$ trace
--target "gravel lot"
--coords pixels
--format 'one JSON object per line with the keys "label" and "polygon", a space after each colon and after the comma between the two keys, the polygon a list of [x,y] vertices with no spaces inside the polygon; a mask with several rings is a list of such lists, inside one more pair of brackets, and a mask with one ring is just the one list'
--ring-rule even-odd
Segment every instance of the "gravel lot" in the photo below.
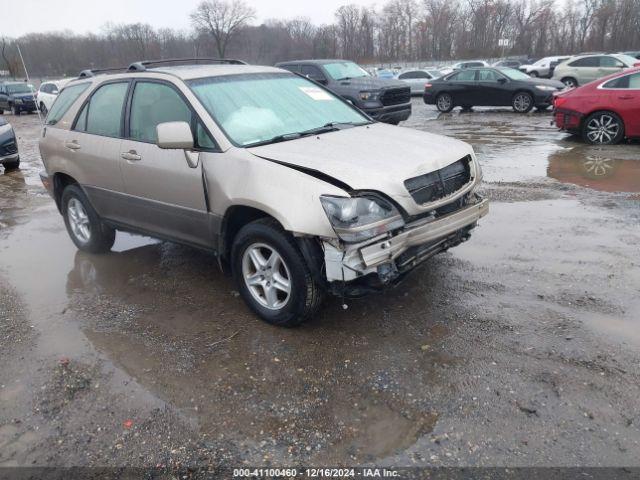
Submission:
{"label": "gravel lot", "polygon": [[457,137],[474,145],[485,172],[484,194],[492,199],[491,211],[468,243],[430,260],[394,291],[343,305],[334,298],[314,321],[298,329],[273,328],[252,316],[211,256],[185,247],[119,233],[114,252],[104,257],[77,252],[53,203],[39,183],[38,116],[6,116],[18,133],[23,169],[0,177],[0,465],[196,467],[210,469],[248,465],[543,466],[640,466],[640,267],[640,144],[600,148],[586,146],[550,127],[550,113],[519,115],[499,109],[441,115],[415,99],[413,115],[405,126]]}

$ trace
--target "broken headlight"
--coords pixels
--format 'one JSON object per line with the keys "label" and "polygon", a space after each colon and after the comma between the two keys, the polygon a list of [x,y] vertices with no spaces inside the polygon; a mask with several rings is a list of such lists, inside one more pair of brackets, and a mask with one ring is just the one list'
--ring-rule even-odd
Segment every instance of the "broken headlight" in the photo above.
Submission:
{"label": "broken headlight", "polygon": [[352,197],[336,197],[322,195],[320,199],[323,207],[336,233],[343,241],[352,243],[362,241],[403,226],[404,220],[396,207],[386,200],[371,195]]}

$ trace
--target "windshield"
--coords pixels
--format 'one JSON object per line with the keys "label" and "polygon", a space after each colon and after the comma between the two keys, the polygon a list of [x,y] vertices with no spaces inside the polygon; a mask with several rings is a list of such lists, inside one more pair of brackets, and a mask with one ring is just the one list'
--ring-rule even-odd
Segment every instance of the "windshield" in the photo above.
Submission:
{"label": "windshield", "polygon": [[188,82],[192,90],[210,114],[234,144],[245,147],[255,144],[267,142],[279,136],[293,135],[320,128],[332,123],[361,125],[370,122],[367,118],[332,94],[303,78],[286,73],[232,75],[200,79]]}
{"label": "windshield", "polygon": [[518,70],[511,68],[501,68],[500,71],[502,73],[512,80],[531,80],[530,76]]}
{"label": "windshield", "polygon": [[19,93],[17,94],[26,93],[30,93],[33,91],[32,90],[28,84],[18,83],[14,84],[8,84],[6,85],[8,93],[10,94],[14,94]]}
{"label": "windshield", "polygon": [[325,69],[334,80],[341,80],[345,79],[367,77],[369,76],[368,72],[353,62],[336,62],[322,65]]}

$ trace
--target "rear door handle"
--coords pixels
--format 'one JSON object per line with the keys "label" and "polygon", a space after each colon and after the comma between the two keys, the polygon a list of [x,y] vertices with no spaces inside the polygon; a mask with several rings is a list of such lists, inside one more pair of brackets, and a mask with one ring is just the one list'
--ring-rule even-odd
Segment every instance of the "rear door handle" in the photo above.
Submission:
{"label": "rear door handle", "polygon": [[72,140],[74,141],[67,142],[65,143],[65,147],[71,150],[79,150],[81,147],[77,141],[78,140]]}
{"label": "rear door handle", "polygon": [[126,160],[131,161],[140,161],[142,158],[142,156],[138,154],[135,150],[130,150],[129,152],[125,152],[121,153],[121,157]]}

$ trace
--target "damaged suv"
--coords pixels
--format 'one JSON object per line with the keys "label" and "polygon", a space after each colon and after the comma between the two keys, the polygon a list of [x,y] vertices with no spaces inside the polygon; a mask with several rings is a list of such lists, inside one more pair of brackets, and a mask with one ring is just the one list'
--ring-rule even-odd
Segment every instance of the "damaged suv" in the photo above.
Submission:
{"label": "damaged suv", "polygon": [[297,325],[314,314],[326,292],[350,298],[392,285],[427,258],[467,240],[478,220],[488,212],[488,202],[474,193],[481,179],[481,169],[469,144],[437,135],[377,123],[331,91],[300,76],[278,68],[250,66],[235,60],[190,61],[138,62],[124,70],[112,72],[86,71],[65,87],[48,115],[39,145],[46,170],[40,175],[64,218],[69,235],[79,249],[96,254],[110,251],[117,230],[144,234],[208,250],[217,255],[221,267],[235,278],[241,295],[252,310],[269,323],[285,326]]}

